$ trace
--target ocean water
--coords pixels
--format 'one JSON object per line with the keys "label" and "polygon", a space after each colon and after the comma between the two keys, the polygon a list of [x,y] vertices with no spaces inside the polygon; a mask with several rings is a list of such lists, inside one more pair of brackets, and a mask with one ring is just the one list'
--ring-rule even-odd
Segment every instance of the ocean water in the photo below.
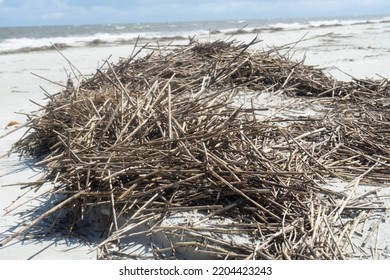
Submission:
{"label": "ocean water", "polygon": [[0,55],[5,54],[52,49],[52,43],[63,48],[70,47],[80,47],[101,45],[108,44],[123,44],[135,42],[137,39],[168,40],[219,33],[223,33],[227,35],[239,32],[246,33],[278,32],[285,30],[292,30],[324,27],[341,26],[364,24],[378,24],[390,22],[390,16],[368,16],[364,17],[303,18],[285,19],[264,19],[242,20],[206,21],[151,23],[127,24],[55,26],[15,27],[0,27]]}

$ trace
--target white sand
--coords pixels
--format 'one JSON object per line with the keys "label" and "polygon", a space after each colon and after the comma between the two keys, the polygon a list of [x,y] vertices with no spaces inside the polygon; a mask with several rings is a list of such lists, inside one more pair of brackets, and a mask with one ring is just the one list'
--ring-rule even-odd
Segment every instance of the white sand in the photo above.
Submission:
{"label": "white sand", "polygon": [[[259,38],[263,40],[259,48],[290,43],[298,40],[308,32],[306,39],[314,36],[325,35],[312,40],[299,43],[294,49],[294,56],[298,58],[306,57],[306,64],[315,65],[326,68],[338,79],[347,80],[351,78],[334,67],[336,67],[358,78],[378,78],[377,74],[390,78],[390,23],[373,25],[360,25],[344,27],[317,28],[312,30],[286,31],[260,34]],[[69,73],[68,63],[55,51],[46,51],[0,56],[0,137],[8,133],[11,128],[5,128],[10,121],[25,122],[25,116],[14,112],[28,113],[38,107],[31,103],[29,99],[45,104],[44,95],[39,86],[51,93],[59,92],[59,87],[30,74],[32,72],[51,80],[66,85],[66,68]],[[8,206],[26,191],[17,186],[6,186],[6,185],[37,180],[40,175],[40,171],[35,169],[24,161],[20,161],[16,153],[9,156],[0,158],[0,240],[17,230],[19,223],[27,218],[24,214],[43,201],[31,201],[7,215],[6,211]],[[96,252],[92,251],[89,245],[77,239],[66,238],[56,234],[44,238],[21,241],[17,239],[0,249],[0,259],[96,259]],[[119,57],[127,57],[132,51],[132,46],[114,46],[63,50],[66,57],[85,75],[94,73],[96,68],[103,63],[104,59],[112,55],[111,61],[116,63]],[[379,232],[374,232],[361,249],[356,249],[356,256],[366,258],[390,258],[390,240],[388,236],[390,232],[390,222],[389,215],[387,211],[381,218],[385,222],[380,222]],[[22,129],[16,133],[0,139],[0,156],[7,152],[24,131]],[[382,200],[390,207],[389,188],[381,188],[378,193]],[[364,235],[360,238],[355,236],[357,245],[365,241],[371,221],[360,230]],[[254,34],[235,36],[239,40],[249,41],[253,39]],[[357,192],[362,192],[373,187],[359,187]],[[29,192],[20,202],[36,194]],[[148,243],[148,240],[137,239],[132,242]],[[379,220],[377,216],[371,220],[373,225]],[[142,249],[142,244],[135,249]]]}

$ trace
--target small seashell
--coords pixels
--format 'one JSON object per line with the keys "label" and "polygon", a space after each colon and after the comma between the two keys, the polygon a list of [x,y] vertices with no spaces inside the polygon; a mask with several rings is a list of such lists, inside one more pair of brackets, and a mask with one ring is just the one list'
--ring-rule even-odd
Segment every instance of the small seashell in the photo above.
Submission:
{"label": "small seashell", "polygon": [[11,121],[7,124],[6,129],[8,127],[20,125],[21,123],[17,121]]}

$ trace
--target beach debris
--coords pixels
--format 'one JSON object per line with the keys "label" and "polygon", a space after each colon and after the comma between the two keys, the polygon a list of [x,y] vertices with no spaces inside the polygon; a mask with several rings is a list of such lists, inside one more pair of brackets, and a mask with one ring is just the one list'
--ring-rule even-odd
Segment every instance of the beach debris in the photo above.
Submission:
{"label": "beach debris", "polygon": [[[386,211],[381,205],[368,203],[363,196],[355,198],[353,194],[324,188],[324,183],[333,178],[349,181],[354,190],[363,182],[382,184],[388,182],[390,158],[390,115],[388,109],[390,90],[389,81],[354,80],[350,82],[336,81],[319,69],[281,55],[279,51],[289,49],[290,45],[264,50],[255,49],[256,39],[249,43],[230,41],[201,42],[191,39],[188,45],[145,46],[135,48],[131,56],[114,64],[107,62],[91,77],[52,96],[44,107],[30,115],[29,130],[15,145],[14,149],[24,155],[40,159],[36,166],[44,167],[43,178],[29,185],[34,190],[48,182],[55,184],[51,192],[60,198],[55,206],[16,233],[1,241],[1,246],[29,231],[31,227],[54,212],[65,209],[71,217],[65,227],[72,229],[91,212],[108,217],[104,240],[96,246],[102,258],[135,258],[125,251],[127,239],[138,235],[164,236],[168,242],[153,245],[154,258],[184,258],[178,254],[190,248],[216,259],[345,259],[354,247],[351,237],[358,223],[364,221],[370,215],[359,215],[364,211]],[[257,96],[264,92],[282,95],[295,100],[309,100],[322,106],[324,111],[315,117],[287,116],[282,112],[297,105],[292,102],[265,116],[261,114],[270,108],[255,105]],[[196,220],[178,219],[180,213],[194,213]],[[62,220],[54,219],[53,227]],[[110,244],[117,244],[115,251]],[[240,237],[246,240],[235,242]]]}

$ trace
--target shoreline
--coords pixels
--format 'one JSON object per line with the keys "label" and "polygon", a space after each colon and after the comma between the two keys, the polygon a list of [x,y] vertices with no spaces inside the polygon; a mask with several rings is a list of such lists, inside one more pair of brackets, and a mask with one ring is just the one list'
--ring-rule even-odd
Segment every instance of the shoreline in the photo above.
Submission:
{"label": "shoreline", "polygon": [[[377,74],[390,78],[390,49],[384,50],[390,44],[390,39],[384,38],[380,32],[369,34],[367,30],[362,30],[355,28],[332,27],[333,34],[301,42],[292,50],[298,58],[306,56],[306,64],[315,65],[326,68],[336,66],[344,71],[358,78],[375,78]],[[0,137],[9,132],[10,128],[4,129],[10,121],[24,122],[24,115],[15,115],[14,111],[25,113],[35,110],[37,106],[29,102],[29,99],[45,103],[43,91],[38,88],[41,86],[51,93],[56,93],[59,87],[30,74],[32,72],[61,84],[66,84],[66,72],[63,67],[68,68],[67,62],[55,51],[0,55],[4,58],[0,68],[0,74],[4,75],[0,86],[8,90],[0,94],[8,97],[1,103]],[[2,224],[0,239],[7,235],[9,230],[15,226],[18,221],[16,216],[4,215],[4,209],[23,192],[16,187],[2,187],[16,182],[32,180],[39,176],[39,172],[21,162],[15,153],[8,157],[0,158],[0,194],[2,198],[0,202],[0,220]],[[75,249],[68,252],[69,247],[66,243],[56,246],[50,237],[47,241],[37,240],[29,242],[14,241],[11,245],[0,248],[0,259],[33,259],[40,258],[47,259],[51,258],[89,259],[94,258],[89,252],[89,246],[84,247],[76,242]],[[132,46],[95,47],[74,49],[64,49],[64,54],[77,68],[82,73],[87,75],[91,74],[112,54],[110,61],[116,63],[120,57],[126,57],[132,52]],[[270,34],[261,42],[261,46],[283,45],[299,40],[307,31],[283,31]],[[19,132],[0,139],[0,155],[4,154],[23,133],[22,128]],[[329,73],[340,79],[347,80],[351,77],[333,68]],[[236,40],[248,42],[252,40],[254,36],[246,34],[234,36]],[[309,34],[313,36],[318,36],[329,30],[319,28]],[[387,214],[387,220],[384,226],[386,232],[389,232],[389,220]],[[221,38],[220,34],[211,36],[212,40]],[[387,240],[381,240],[383,247],[389,245]],[[206,41],[210,39],[205,37],[200,39]],[[28,204],[24,210],[28,209],[32,205]],[[374,42],[378,45],[370,48]]]}
{"label": "shoreline", "polygon": [[[262,36],[283,31],[294,32],[332,28],[353,28],[358,25],[364,28],[377,25],[384,25],[390,23],[390,15],[367,15],[365,16],[315,17],[275,19],[220,20],[208,21],[173,22],[126,24],[93,25],[79,26],[56,26],[28,27],[6,27],[0,28],[4,41],[0,43],[0,54],[7,54],[34,51],[44,51],[52,49],[54,44],[63,49],[77,47],[100,46],[109,46],[125,44],[134,44],[138,40],[145,42],[162,42],[184,40],[190,37],[209,37],[213,35],[229,36],[262,34]],[[12,32],[20,33],[17,39],[13,37]],[[66,33],[62,35],[65,27]]]}

